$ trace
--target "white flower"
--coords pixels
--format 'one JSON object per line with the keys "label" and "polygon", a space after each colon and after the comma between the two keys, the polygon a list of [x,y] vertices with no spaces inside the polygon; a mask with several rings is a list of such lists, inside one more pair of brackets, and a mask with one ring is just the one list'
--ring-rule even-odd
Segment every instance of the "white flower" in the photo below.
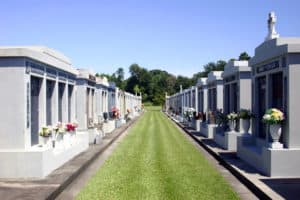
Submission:
{"label": "white flower", "polygon": [[263,117],[264,120],[271,120],[271,115],[269,114],[265,114]]}

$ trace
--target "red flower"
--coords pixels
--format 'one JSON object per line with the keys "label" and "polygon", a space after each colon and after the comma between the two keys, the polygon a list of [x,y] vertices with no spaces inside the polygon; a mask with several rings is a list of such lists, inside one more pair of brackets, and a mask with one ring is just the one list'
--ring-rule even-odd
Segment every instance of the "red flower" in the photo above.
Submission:
{"label": "red flower", "polygon": [[66,129],[68,132],[73,131],[75,131],[75,127],[76,128],[72,123],[67,123],[66,125]]}

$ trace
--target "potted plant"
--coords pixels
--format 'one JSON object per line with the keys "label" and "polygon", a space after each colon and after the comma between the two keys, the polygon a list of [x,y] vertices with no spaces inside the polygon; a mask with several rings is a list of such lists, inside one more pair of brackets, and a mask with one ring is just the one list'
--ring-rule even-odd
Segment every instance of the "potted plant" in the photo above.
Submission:
{"label": "potted plant", "polygon": [[238,117],[237,113],[233,112],[227,115],[228,123],[230,131],[230,132],[234,132],[236,125],[236,121],[238,118]]}
{"label": "potted plant", "polygon": [[41,141],[42,144],[45,145],[47,144],[51,135],[52,131],[51,127],[47,126],[43,126],[41,129],[41,131],[39,133]]}
{"label": "potted plant", "polygon": [[200,121],[202,117],[202,113],[200,112],[195,112],[197,111],[193,112],[193,126],[196,131],[200,131]]}
{"label": "potted plant", "polygon": [[241,119],[242,119],[242,123],[243,131],[246,135],[247,134],[249,133],[250,125],[250,119],[254,117],[254,116],[249,109],[240,109],[239,113],[238,114],[238,118]]}
{"label": "potted plant", "polygon": [[216,113],[215,115],[216,117],[215,122],[217,123],[219,130],[222,129],[220,130],[225,130],[226,128],[226,124],[227,126],[228,120],[227,115],[218,110],[219,111],[214,112]]}
{"label": "potted plant", "polygon": [[56,126],[53,127],[53,131],[55,132],[55,136],[53,138],[53,147],[55,147],[57,141],[59,144],[63,139],[63,137],[65,132],[65,128],[64,124],[63,124],[60,122],[58,122]]}
{"label": "potted plant", "polygon": [[283,112],[276,108],[271,108],[267,110],[266,111],[263,117],[263,123],[268,124],[269,126],[269,132],[273,143],[280,143],[278,142],[282,132],[282,127],[281,125],[285,118]]}
{"label": "potted plant", "polygon": [[186,116],[189,122],[191,122],[191,121],[193,117],[193,113],[196,111],[192,108],[187,108],[186,112]]}
{"label": "potted plant", "polygon": [[194,117],[195,120],[200,120],[202,116],[202,113],[200,112],[195,112],[193,113]]}
{"label": "potted plant", "polygon": [[113,107],[111,111],[112,115],[112,117],[115,121],[115,127],[118,128],[121,124],[120,116],[120,112],[118,108],[114,107]]}

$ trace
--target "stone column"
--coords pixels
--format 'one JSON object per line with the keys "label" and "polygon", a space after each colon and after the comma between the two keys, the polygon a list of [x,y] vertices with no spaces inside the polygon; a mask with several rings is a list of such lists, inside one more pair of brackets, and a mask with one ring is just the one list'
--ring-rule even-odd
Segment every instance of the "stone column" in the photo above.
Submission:
{"label": "stone column", "polygon": [[198,112],[199,112],[198,101],[199,101],[198,96],[198,88],[196,85],[195,90],[195,111]]}

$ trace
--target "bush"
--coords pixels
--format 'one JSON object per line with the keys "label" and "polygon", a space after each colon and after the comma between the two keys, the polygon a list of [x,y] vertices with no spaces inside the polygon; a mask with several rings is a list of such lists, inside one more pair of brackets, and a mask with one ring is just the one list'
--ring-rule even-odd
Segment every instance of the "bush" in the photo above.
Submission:
{"label": "bush", "polygon": [[151,102],[147,102],[143,103],[145,107],[153,106],[153,103]]}

